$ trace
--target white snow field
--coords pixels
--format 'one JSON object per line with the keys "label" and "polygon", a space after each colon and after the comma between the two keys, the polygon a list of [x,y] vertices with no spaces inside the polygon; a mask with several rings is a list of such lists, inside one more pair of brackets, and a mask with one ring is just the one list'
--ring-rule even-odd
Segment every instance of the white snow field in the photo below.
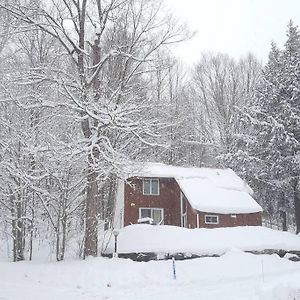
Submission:
{"label": "white snow field", "polygon": [[[146,252],[165,253],[173,254],[178,253],[182,253],[200,255],[221,255],[232,249],[239,249],[245,251],[261,251],[267,249],[291,251],[291,250],[300,251],[300,237],[290,233],[271,229],[261,226],[246,226],[226,228],[210,229],[190,229],[166,225],[156,226],[144,224],[138,224],[125,227],[119,230],[118,243],[118,253]],[[114,241],[115,240],[111,239],[106,251],[111,254],[114,250]]]}
{"label": "white snow field", "polygon": [[218,258],[201,258],[176,262],[176,271],[177,279],[173,280],[172,265],[172,260],[164,261],[136,262],[129,260],[113,258],[91,258],[84,261],[80,260],[48,263],[26,262],[13,263],[9,262],[0,262],[0,300],[6,300],[98,300],[151,300],[155,299],[174,300],[197,300],[201,299],[210,300],[222,299],[227,300],[295,300],[300,299],[300,262],[292,262],[285,258],[280,258],[276,255],[257,255],[241,252],[237,250],[233,250]]}

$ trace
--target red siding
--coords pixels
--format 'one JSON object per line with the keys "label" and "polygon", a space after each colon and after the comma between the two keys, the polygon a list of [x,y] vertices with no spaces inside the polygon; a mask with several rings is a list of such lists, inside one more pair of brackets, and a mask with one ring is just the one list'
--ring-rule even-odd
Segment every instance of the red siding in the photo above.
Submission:
{"label": "red siding", "polygon": [[125,191],[124,195],[125,199],[124,208],[124,226],[137,223],[139,216],[139,208],[142,207],[164,208],[164,225],[173,225],[180,226],[180,189],[177,183],[174,179],[170,178],[159,178],[160,191],[160,195],[143,195],[143,190],[142,179],[136,178],[131,178],[129,183],[125,184]]}
{"label": "red siding", "polygon": [[190,228],[197,228],[197,217],[196,212],[191,206],[189,202],[188,201],[187,217],[187,227]]}
{"label": "red siding", "polygon": [[[164,224],[167,225],[181,226],[180,213],[180,188],[174,178],[159,178],[160,191],[160,195],[143,195],[143,180],[135,177],[129,180],[127,184],[125,184],[124,198],[124,226],[137,223],[139,216],[139,207],[164,208]],[[230,214],[219,214],[207,212],[199,212],[199,228],[213,228],[239,226],[257,226],[262,224],[262,217],[260,212],[248,214],[233,214],[237,217],[234,217]],[[197,216],[196,212],[188,202],[187,215],[187,228],[197,228]],[[219,215],[219,224],[205,224],[205,214],[215,215]]]}
{"label": "red siding", "polygon": [[[262,225],[262,221],[261,214],[260,212],[256,213],[242,214],[222,214],[208,213],[200,212],[199,215],[199,222],[200,228],[215,228],[224,227],[245,226],[258,226]],[[218,215],[219,217],[219,224],[205,224],[205,215]]]}

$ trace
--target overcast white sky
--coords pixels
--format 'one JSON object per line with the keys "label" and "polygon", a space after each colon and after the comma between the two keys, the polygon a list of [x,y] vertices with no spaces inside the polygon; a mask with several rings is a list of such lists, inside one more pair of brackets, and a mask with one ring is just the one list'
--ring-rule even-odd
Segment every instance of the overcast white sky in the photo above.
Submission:
{"label": "overcast white sky", "polygon": [[206,51],[223,52],[238,58],[252,52],[256,55],[264,62],[266,62],[270,46],[271,40],[273,40],[281,47],[284,43],[286,39],[286,26],[291,18],[295,24],[300,25],[300,0],[166,0],[167,4],[171,7],[176,15],[186,21],[190,28],[197,31],[196,36],[191,40],[180,46],[177,52],[183,61],[189,64],[196,62],[200,57],[201,52]]}

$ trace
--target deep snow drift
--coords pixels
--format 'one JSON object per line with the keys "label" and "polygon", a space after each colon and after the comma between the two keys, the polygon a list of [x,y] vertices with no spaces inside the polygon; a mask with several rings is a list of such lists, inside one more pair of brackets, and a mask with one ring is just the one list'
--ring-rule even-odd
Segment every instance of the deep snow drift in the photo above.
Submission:
{"label": "deep snow drift", "polygon": [[[141,252],[170,253],[170,254],[179,253],[187,253],[199,255],[212,255],[214,254],[221,255],[232,249],[239,249],[245,251],[259,251],[267,249],[282,250],[288,251],[293,250],[300,251],[300,237],[290,233],[275,230],[260,226],[236,227],[212,229],[189,229],[173,226],[169,226],[165,225],[157,226],[142,224],[126,226],[120,230],[118,238],[118,252],[122,253]],[[112,238],[106,252],[113,252],[114,246],[114,242]]]}
{"label": "deep snow drift", "polygon": [[144,251],[167,251],[180,252],[184,251],[213,252],[219,251],[222,256],[180,261],[175,261],[177,278],[174,280],[171,260],[143,262],[134,262],[127,259],[90,258],[84,261],[76,260],[43,263],[38,261],[13,263],[9,262],[0,262],[0,299],[13,300],[89,300],[93,299],[102,300],[151,300],[155,299],[174,300],[216,300],[300,300],[300,262],[292,262],[285,257],[281,258],[277,255],[256,255],[244,252],[240,250],[275,248],[290,250],[300,249],[300,237],[292,234],[277,231],[262,227],[245,227],[214,229],[187,229],[170,226],[131,225],[122,229],[119,235],[119,245],[120,251],[131,251],[135,250]]}
{"label": "deep snow drift", "polygon": [[155,299],[174,300],[197,300],[201,299],[210,300],[300,300],[300,263],[290,261],[284,258],[280,258],[276,255],[255,255],[234,250],[218,258],[203,258],[176,262],[177,280],[172,279],[172,261],[153,261],[145,263],[140,263],[122,259],[95,258],[84,261],[71,261],[46,263],[26,262],[16,263],[0,262],[0,299],[19,300],[86,300],[90,299],[105,300],[151,300]]}

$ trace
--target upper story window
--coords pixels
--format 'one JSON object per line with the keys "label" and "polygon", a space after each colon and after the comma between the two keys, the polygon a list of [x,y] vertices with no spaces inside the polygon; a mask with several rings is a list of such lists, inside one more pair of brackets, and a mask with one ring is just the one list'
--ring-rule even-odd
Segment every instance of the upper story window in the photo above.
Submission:
{"label": "upper story window", "polygon": [[157,179],[143,179],[143,194],[146,195],[159,195],[159,180]]}

